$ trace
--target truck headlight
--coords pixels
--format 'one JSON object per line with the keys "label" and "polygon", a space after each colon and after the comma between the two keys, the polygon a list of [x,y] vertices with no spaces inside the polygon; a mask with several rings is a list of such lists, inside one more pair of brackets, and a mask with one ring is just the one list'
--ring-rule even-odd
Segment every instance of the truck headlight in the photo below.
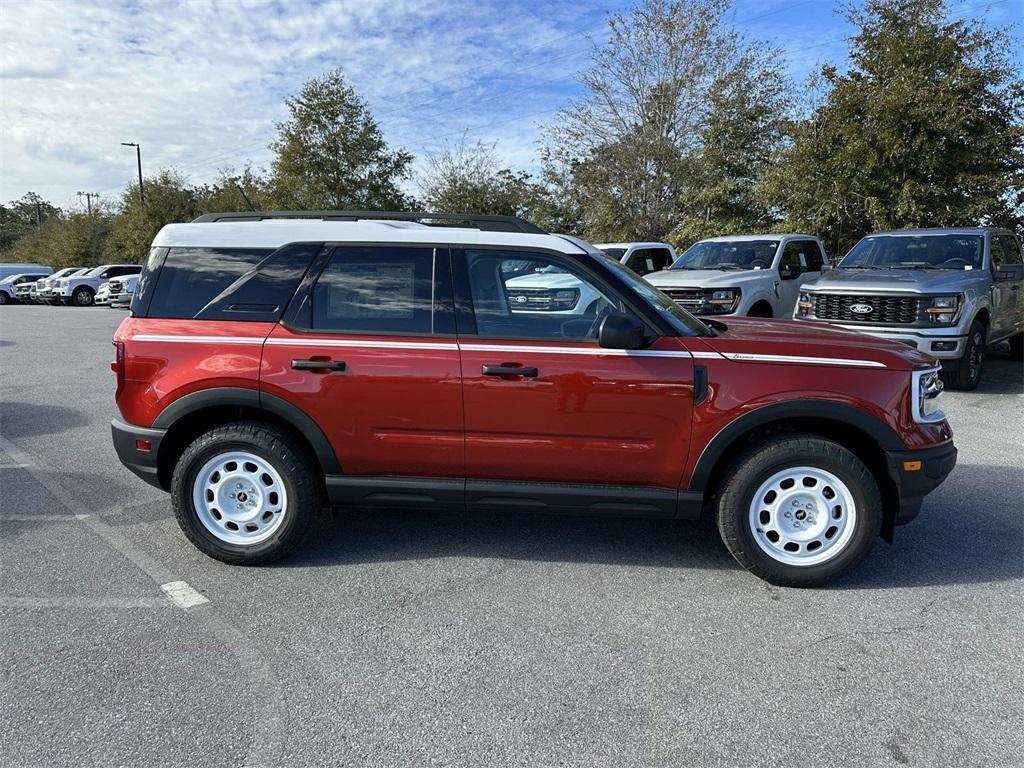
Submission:
{"label": "truck headlight", "polygon": [[946,325],[955,323],[959,317],[961,304],[960,295],[954,295],[950,296],[937,296],[932,298],[930,304],[926,310],[927,317],[932,323]]}
{"label": "truck headlight", "polygon": [[727,314],[735,311],[739,303],[741,292],[739,288],[730,288],[726,289],[709,289],[704,291],[706,310],[712,314]]}
{"label": "truck headlight", "polygon": [[807,317],[814,305],[810,294],[806,292],[800,292],[799,295],[796,310],[796,317]]}
{"label": "truck headlight", "polygon": [[927,423],[940,421],[945,418],[944,414],[939,408],[939,401],[944,388],[937,368],[923,371],[915,371],[912,375],[912,403],[914,420],[920,423]]}

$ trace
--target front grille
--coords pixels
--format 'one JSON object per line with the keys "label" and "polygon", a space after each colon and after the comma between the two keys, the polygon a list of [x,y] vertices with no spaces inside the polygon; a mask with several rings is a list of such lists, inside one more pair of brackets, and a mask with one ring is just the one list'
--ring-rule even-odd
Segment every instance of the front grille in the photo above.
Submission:
{"label": "front grille", "polygon": [[[817,319],[870,324],[912,324],[918,320],[920,309],[920,298],[908,296],[854,295],[813,293],[814,312]],[[854,307],[862,308],[871,307],[870,311],[853,312]]]}
{"label": "front grille", "polygon": [[112,294],[120,293],[122,290],[122,285],[120,281],[110,281],[108,284],[108,292]]}
{"label": "front grille", "polygon": [[698,309],[702,307],[705,300],[705,296],[702,290],[690,288],[665,288],[660,289],[675,302],[684,308],[690,310]]}
{"label": "front grille", "polygon": [[513,311],[566,311],[574,309],[579,300],[579,289],[573,289],[514,288],[508,287],[508,301]]}

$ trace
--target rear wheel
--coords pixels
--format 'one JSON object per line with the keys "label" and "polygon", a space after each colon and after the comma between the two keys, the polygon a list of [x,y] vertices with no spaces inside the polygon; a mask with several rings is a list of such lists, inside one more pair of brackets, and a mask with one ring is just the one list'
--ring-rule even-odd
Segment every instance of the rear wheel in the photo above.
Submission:
{"label": "rear wheel", "polygon": [[856,565],[867,555],[881,529],[882,500],[874,477],[861,460],[839,444],[811,435],[790,435],[770,439],[753,448],[740,458],[724,480],[718,506],[718,528],[728,550],[743,567],[763,579],[779,586],[807,587],[823,584]]}
{"label": "rear wheel", "polygon": [[94,304],[95,294],[89,287],[81,286],[74,290],[72,297],[72,303],[76,306],[90,306]]}
{"label": "rear wheel", "polygon": [[218,427],[198,437],[183,453],[174,470],[171,489],[176,518],[184,533],[205,554],[229,564],[263,564],[283,557],[300,541],[320,504],[320,478],[302,448],[289,436],[267,425],[254,422],[237,422]]}
{"label": "rear wheel", "polygon": [[971,325],[968,334],[966,348],[963,356],[958,362],[955,368],[948,371],[943,371],[942,378],[945,385],[951,389],[966,391],[974,390],[980,383],[983,371],[986,342],[986,330],[983,323],[976,321]]}

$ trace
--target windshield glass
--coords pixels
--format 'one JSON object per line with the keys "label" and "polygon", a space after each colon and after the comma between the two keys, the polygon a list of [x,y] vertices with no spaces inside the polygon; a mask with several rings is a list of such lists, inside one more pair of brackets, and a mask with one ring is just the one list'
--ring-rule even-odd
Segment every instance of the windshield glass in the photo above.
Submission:
{"label": "windshield glass", "polygon": [[982,265],[983,239],[981,235],[959,235],[946,234],[915,236],[883,235],[865,237],[852,248],[839,264],[839,268],[926,269],[962,270],[966,268],[980,269]]}
{"label": "windshield glass", "polygon": [[620,261],[627,250],[624,248],[616,248],[609,247],[600,249],[605,255],[614,260]]}
{"label": "windshield glass", "polygon": [[738,270],[767,269],[771,267],[778,245],[778,240],[758,240],[754,241],[705,241],[696,243],[684,252],[669,268],[675,270],[689,269],[694,270],[706,269],[713,270]]}
{"label": "windshield glass", "polygon": [[624,282],[646,303],[653,307],[677,329],[679,333],[688,336],[712,336],[716,335],[708,326],[686,311],[658,289],[645,281],[637,274],[617,261],[609,258],[604,260],[609,268],[617,272]]}
{"label": "windshield glass", "polygon": [[93,277],[101,275],[105,270],[109,268],[109,265],[102,265],[94,268],[87,272],[84,276],[89,277]]}

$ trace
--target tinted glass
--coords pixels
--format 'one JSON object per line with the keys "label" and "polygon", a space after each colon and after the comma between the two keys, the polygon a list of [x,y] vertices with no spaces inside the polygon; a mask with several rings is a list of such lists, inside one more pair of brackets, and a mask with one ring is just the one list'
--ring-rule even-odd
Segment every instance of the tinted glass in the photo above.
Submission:
{"label": "tinted glass", "polygon": [[435,265],[437,261],[435,249],[430,247],[407,248],[346,246],[337,248],[318,279],[312,293],[312,329],[325,331],[363,333],[428,334],[443,331],[435,325],[435,311],[448,312],[450,307],[435,307]]}
{"label": "tinted glass", "polygon": [[271,253],[270,249],[190,248],[177,247],[167,249],[167,255],[159,272],[148,312],[148,317],[175,318],[193,318],[225,289],[256,266]]}
{"label": "tinted glass", "polygon": [[259,264],[258,268],[232,283],[229,287],[207,305],[196,317],[202,319],[265,321],[273,322],[279,319],[311,262],[322,247],[320,243],[307,243],[286,246],[276,251]]}
{"label": "tinted glass", "polygon": [[685,251],[673,265],[671,269],[683,269],[698,270],[702,269],[725,270],[767,269],[771,267],[778,245],[777,240],[759,240],[755,241],[705,241],[697,243]]}
{"label": "tinted glass", "polygon": [[158,275],[160,266],[169,249],[153,247],[149,251],[143,265],[138,284],[133,296],[131,304],[131,313],[136,316],[146,316]]}
{"label": "tinted glass", "polygon": [[1002,236],[999,238],[1003,245],[1003,248],[1007,258],[1007,263],[1012,264],[1018,264],[1022,263],[1022,254],[1019,242],[1013,236]]}
{"label": "tinted glass", "polygon": [[667,250],[659,248],[647,248],[645,249],[639,249],[632,254],[625,264],[639,275],[644,275],[661,270],[668,266],[671,260]]}
{"label": "tinted glass", "polygon": [[780,266],[789,266],[793,274],[820,271],[823,261],[818,245],[813,241],[801,240],[803,241],[791,241],[785,246]]}
{"label": "tinted glass", "polygon": [[979,235],[950,235],[899,236],[889,235],[868,236],[857,243],[838,265],[843,268],[935,269],[963,270],[967,266],[978,270],[982,266],[983,238]]}
{"label": "tinted glass", "polygon": [[621,260],[626,251],[626,248],[603,248],[602,251],[605,255],[617,261]]}
{"label": "tinted glass", "polygon": [[506,338],[568,340],[595,340],[600,319],[610,312],[622,310],[619,302],[570,263],[547,255],[512,252],[466,250],[470,292],[478,335],[485,337]]}

